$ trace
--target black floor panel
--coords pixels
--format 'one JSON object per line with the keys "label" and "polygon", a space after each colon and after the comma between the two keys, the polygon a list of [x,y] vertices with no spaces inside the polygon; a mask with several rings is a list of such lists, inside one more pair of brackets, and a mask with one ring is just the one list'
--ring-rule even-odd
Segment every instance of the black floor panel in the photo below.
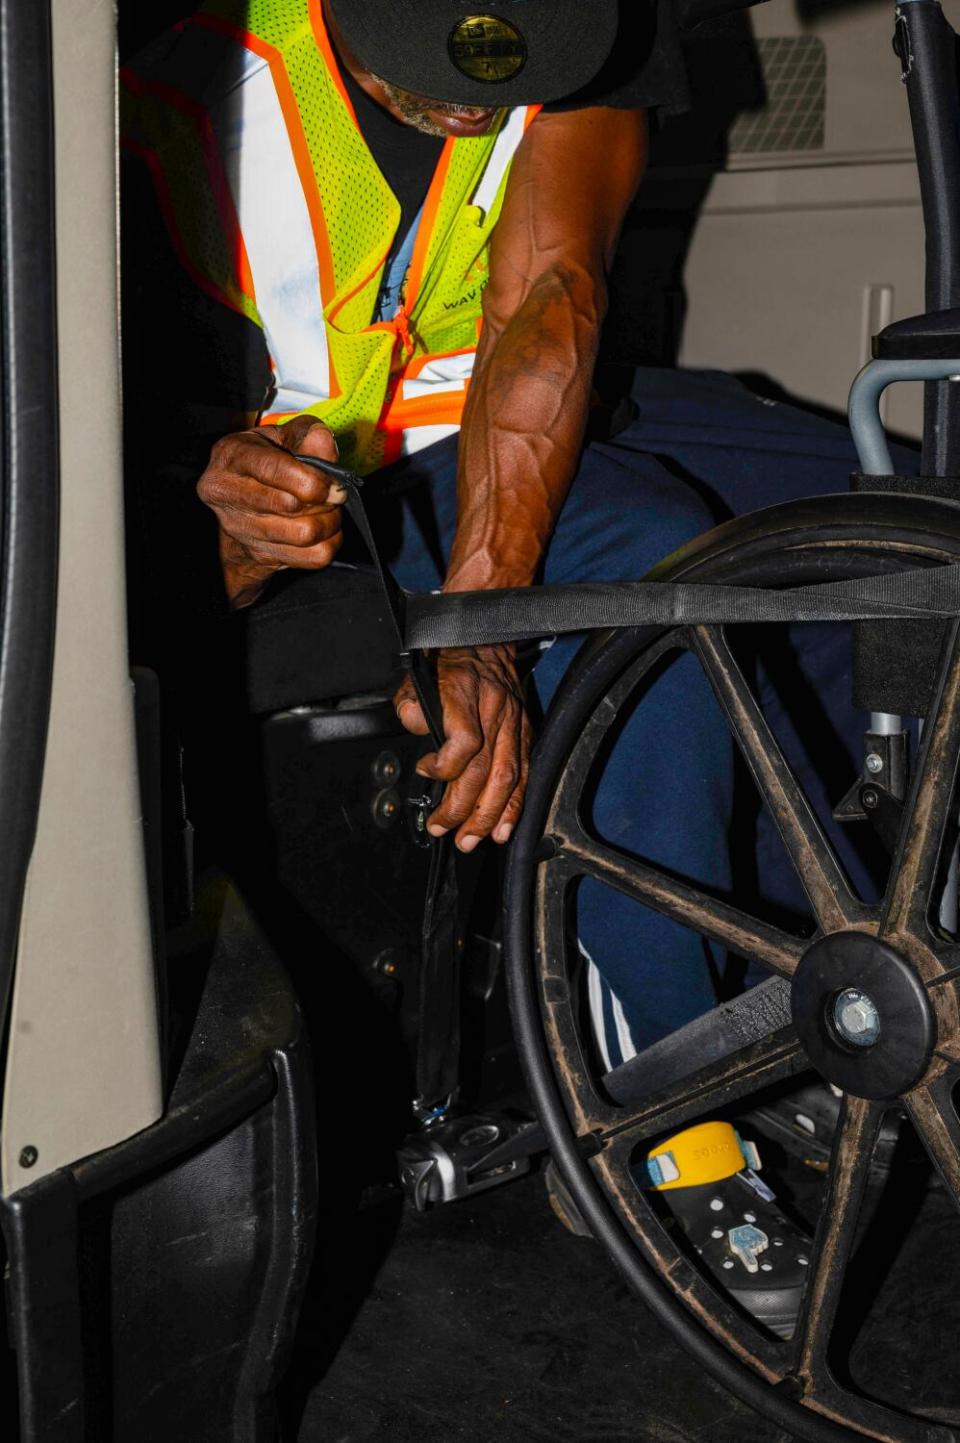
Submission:
{"label": "black floor panel", "polygon": [[[539,1174],[477,1198],[419,1216],[387,1206],[366,1211],[338,1236],[330,1235],[303,1325],[288,1404],[293,1413],[306,1402],[296,1435],[300,1443],[745,1443],[792,1443],[788,1436],[758,1418],[705,1376],[634,1297],[594,1242],[572,1237],[553,1219]],[[371,1278],[371,1260],[380,1262]]]}
{"label": "black floor panel", "polygon": [[[295,1361],[284,1392],[288,1439],[304,1443],[746,1443],[793,1443],[792,1437],[758,1417],[705,1376],[624,1284],[596,1243],[567,1234],[547,1205],[542,1176],[537,1174],[474,1199],[418,1215],[393,1200],[326,1219],[321,1252],[298,1337]],[[835,1330],[855,1386],[879,1400],[954,1426],[960,1424],[960,1378],[951,1341],[960,1331],[960,1216],[910,1136],[902,1136],[887,1183],[877,1172]],[[780,1160],[768,1178],[811,1228],[823,1197],[823,1178],[814,1170]]]}

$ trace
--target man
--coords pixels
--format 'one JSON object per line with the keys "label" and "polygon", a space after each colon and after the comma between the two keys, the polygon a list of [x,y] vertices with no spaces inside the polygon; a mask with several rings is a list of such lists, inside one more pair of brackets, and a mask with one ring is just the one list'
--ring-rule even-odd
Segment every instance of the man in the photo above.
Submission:
{"label": "man", "polygon": [[[536,579],[578,466],[606,297],[606,278],[623,218],[643,174],[647,145],[646,100],[668,110],[686,100],[665,18],[657,34],[646,9],[623,23],[616,62],[609,61],[621,21],[616,0],[528,0],[493,18],[453,0],[376,5],[348,0],[214,0],[125,77],[127,145],[150,164],[171,238],[186,269],[229,323],[242,316],[259,328],[275,381],[265,423],[217,442],[198,489],[217,517],[224,582],[232,606],[250,605],[280,568],[324,569],[336,556],[342,537],[338,498],[321,476],[289,458],[298,449],[372,472],[411,454],[430,481],[449,552],[443,584],[449,590],[529,585]],[[438,660],[446,742],[421,768],[448,784],[429,830],[454,830],[461,849],[508,840],[521,810],[531,739],[512,647],[447,652]],[[622,531],[623,509],[641,499],[621,461],[594,464],[596,496],[583,498],[600,529],[571,524],[569,545],[555,544],[550,557],[562,576],[586,575],[598,555],[613,566],[610,576],[634,576],[712,521],[696,494],[663,476],[647,489],[633,547],[604,532]],[[618,999],[597,973],[593,993],[608,1013],[610,1061],[634,1046]],[[419,539],[412,535],[395,563],[405,585],[436,586]],[[700,941],[683,936],[694,965],[683,1007],[710,1005],[712,991]],[[641,919],[657,949],[674,964],[680,930],[651,916]],[[537,672],[549,697],[570,656],[570,644],[556,648]],[[702,870],[724,881],[723,823],[706,843]],[[409,689],[401,688],[396,707],[405,727],[425,734],[425,722]],[[706,758],[722,810],[727,741],[720,736],[722,759]],[[607,927],[598,890],[593,945]],[[650,1019],[654,1034],[672,1021],[669,1010]],[[679,838],[684,817],[666,807]]]}
{"label": "man", "polygon": [[[342,545],[340,495],[319,473],[291,459],[298,450],[380,477],[407,467],[429,486],[446,563],[440,575],[426,537],[408,522],[394,568],[410,589],[477,590],[555,581],[632,579],[717,519],[698,488],[655,459],[634,429],[582,453],[611,259],[646,162],[649,110],[683,109],[686,97],[669,11],[602,0],[515,0],[491,14],[457,0],[212,0],[126,75],[126,144],[149,165],[169,237],[192,288],[195,323],[182,358],[196,399],[207,403],[230,372],[232,409],[254,413],[268,381],[262,424],[234,430],[216,442],[197,489],[216,518],[223,582],[232,607],[252,605],[279,570],[323,571]],[[615,843],[719,888],[729,885],[730,742],[704,679],[687,657],[660,681],[616,745],[595,803],[594,822]],[[469,852],[485,839],[507,843],[523,806],[531,733],[511,646],[442,652],[438,664],[446,742],[419,767],[447,787],[428,827]],[[716,962],[701,938],[587,881],[576,904],[601,1055],[611,1065],[713,1003]],[[851,457],[834,437],[798,482],[797,490],[841,490]],[[542,700],[549,701],[574,651],[569,640],[549,648],[534,674]],[[395,698],[402,724],[419,735],[428,729],[407,686]],[[735,510],[772,498],[763,483],[740,485]]]}
{"label": "man", "polygon": [[[440,3],[410,6],[403,23],[410,45],[401,54],[370,19],[375,6],[347,5],[325,7],[328,34],[347,73],[393,120],[440,137],[489,137],[497,124],[516,152],[490,248],[489,270],[481,255],[468,273],[469,289],[455,303],[476,316],[483,281],[482,337],[472,364],[460,446],[458,522],[443,585],[450,591],[532,585],[576,469],[605,303],[605,279],[624,215],[642,175],[646,151],[645,113],[632,109],[585,110],[539,117],[519,145],[521,110],[504,127],[501,102],[514,65],[539,71],[541,79],[523,80],[522,94],[546,99],[590,79],[606,57],[616,25],[616,5],[602,1],[580,8],[590,19],[567,36],[553,34],[551,5],[527,6],[513,24],[460,18],[463,7]],[[273,440],[290,450],[304,443],[317,455],[337,456],[336,437],[302,419],[268,436],[232,438],[218,450],[198,490],[219,517],[225,580],[233,604],[249,604],[278,566],[325,566],[337,552],[340,514],[325,482],[291,463],[279,470]],[[421,769],[450,784],[428,828],[435,835],[456,827],[458,845],[466,852],[487,836],[506,843],[522,807],[530,734],[511,648],[491,647],[440,658],[446,746]],[[404,688],[396,700],[400,718],[413,732],[427,731],[412,692]],[[410,79],[454,99],[437,105],[392,81]],[[553,75],[562,40],[577,63],[561,81]],[[407,273],[402,309],[415,325],[414,279]],[[539,23],[541,50],[527,55],[526,31]],[[413,343],[397,333],[395,365],[407,348],[421,362]],[[497,165],[494,145],[481,181],[497,205],[487,172]],[[505,54],[478,62],[472,53],[497,45]],[[575,224],[566,189],[580,196]],[[472,76],[486,64],[496,74]],[[464,378],[469,366],[460,363],[455,378]],[[360,60],[350,41],[371,56]],[[296,516],[285,510],[295,496]]]}

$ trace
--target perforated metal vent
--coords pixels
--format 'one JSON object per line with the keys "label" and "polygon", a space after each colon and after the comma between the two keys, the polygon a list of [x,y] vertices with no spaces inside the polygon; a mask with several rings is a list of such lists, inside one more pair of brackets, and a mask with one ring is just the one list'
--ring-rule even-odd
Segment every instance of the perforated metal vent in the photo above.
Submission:
{"label": "perforated metal vent", "polygon": [[739,155],[778,152],[816,151],[823,148],[826,100],[826,53],[823,41],[815,36],[768,37],[757,40],[758,55],[764,78],[766,101],[762,107],[740,115],[729,133],[730,153]]}

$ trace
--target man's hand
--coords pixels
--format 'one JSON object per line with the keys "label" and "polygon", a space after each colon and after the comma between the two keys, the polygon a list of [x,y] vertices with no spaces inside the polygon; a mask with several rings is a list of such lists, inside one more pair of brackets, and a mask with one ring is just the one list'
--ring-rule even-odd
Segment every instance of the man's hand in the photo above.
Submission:
{"label": "man's hand", "polygon": [[284,568],[319,569],[331,564],[342,542],[341,507],[346,498],[342,488],[316,470],[291,460],[290,452],[299,452],[336,462],[337,445],[328,427],[310,417],[300,416],[283,425],[269,425],[225,437],[214,446],[209,463],[198,484],[198,496],[216,513],[220,527],[220,556],[228,598],[233,607],[243,607],[254,601],[271,575]]}
{"label": "man's hand", "polygon": [[[501,844],[508,840],[520,816],[527,780],[532,731],[524,706],[514,657],[508,645],[442,650],[437,664],[446,740],[440,750],[423,757],[416,768],[423,776],[448,782],[441,803],[428,820],[428,831],[437,837],[456,827],[456,844],[463,851],[470,852],[488,835]],[[428,735],[428,727],[408,678],[395,695],[395,708],[404,727],[416,735]]]}

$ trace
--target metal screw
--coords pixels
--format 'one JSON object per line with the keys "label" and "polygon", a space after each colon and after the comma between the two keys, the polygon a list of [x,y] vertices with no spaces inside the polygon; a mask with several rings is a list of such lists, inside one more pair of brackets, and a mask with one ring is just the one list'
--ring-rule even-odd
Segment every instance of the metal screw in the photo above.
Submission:
{"label": "metal screw", "polygon": [[384,751],[378,755],[373,764],[372,769],[373,778],[376,784],[381,787],[390,786],[397,781],[401,771],[400,761],[396,754],[390,751]]}
{"label": "metal screw", "polygon": [[377,794],[373,802],[373,815],[375,823],[382,828],[390,827],[397,819],[400,813],[400,800],[398,794],[392,790],[386,790]]}
{"label": "metal screw", "polygon": [[33,1167],[36,1163],[38,1159],[38,1151],[36,1147],[29,1145],[22,1149],[19,1158],[19,1163],[20,1167],[25,1169]]}
{"label": "metal screw", "polygon": [[882,771],[884,765],[883,758],[878,754],[874,752],[867,755],[865,762],[866,770],[870,773],[875,775]]}
{"label": "metal screw", "polygon": [[857,988],[847,988],[835,998],[833,1009],[833,1019],[837,1030],[843,1039],[860,1047],[872,1046],[879,1037],[881,1028],[879,1012],[872,1000]]}
{"label": "metal screw", "polygon": [[861,800],[864,807],[868,809],[874,809],[878,806],[879,800],[878,792],[871,788],[864,788],[861,793]]}

